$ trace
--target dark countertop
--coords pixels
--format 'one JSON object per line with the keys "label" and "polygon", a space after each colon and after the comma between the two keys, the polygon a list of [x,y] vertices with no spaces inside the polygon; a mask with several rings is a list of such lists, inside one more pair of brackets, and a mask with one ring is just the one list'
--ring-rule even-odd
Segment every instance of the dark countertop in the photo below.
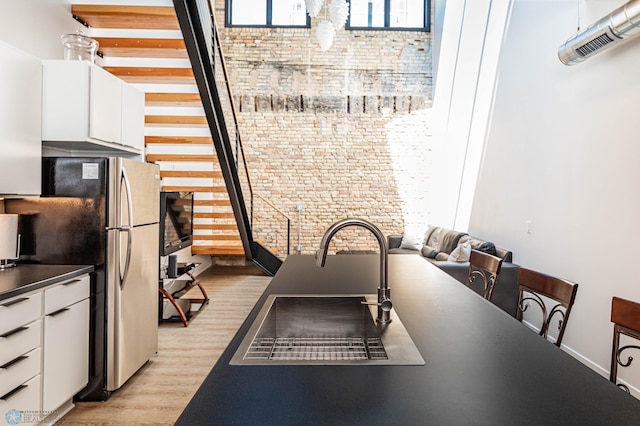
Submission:
{"label": "dark countertop", "polygon": [[0,301],[67,280],[93,271],[95,267],[84,265],[52,265],[30,264],[19,264],[18,266],[0,271]]}
{"label": "dark countertop", "polygon": [[329,255],[326,268],[316,268],[313,256],[289,256],[249,316],[178,420],[176,425],[331,424],[387,424],[562,425],[638,424],[640,417],[640,402],[532,331],[419,256],[391,255],[389,261],[389,284],[394,307],[426,362],[424,366],[230,366],[229,362],[267,296],[282,293],[375,293],[379,277],[378,255]]}

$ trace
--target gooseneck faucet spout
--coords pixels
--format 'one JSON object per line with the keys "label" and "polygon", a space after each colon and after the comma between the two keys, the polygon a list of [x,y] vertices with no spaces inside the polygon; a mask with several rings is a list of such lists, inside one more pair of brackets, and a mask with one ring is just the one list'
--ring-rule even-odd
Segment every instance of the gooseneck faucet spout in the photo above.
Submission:
{"label": "gooseneck faucet spout", "polygon": [[377,239],[380,249],[380,281],[378,289],[378,310],[377,321],[382,324],[391,323],[390,313],[392,306],[390,295],[390,290],[388,284],[388,252],[386,239],[382,232],[374,225],[366,220],[354,218],[352,219],[345,219],[337,222],[330,226],[325,233],[322,238],[319,249],[316,253],[316,264],[320,267],[325,267],[329,244],[334,235],[340,230],[349,226],[358,226],[369,230]]}

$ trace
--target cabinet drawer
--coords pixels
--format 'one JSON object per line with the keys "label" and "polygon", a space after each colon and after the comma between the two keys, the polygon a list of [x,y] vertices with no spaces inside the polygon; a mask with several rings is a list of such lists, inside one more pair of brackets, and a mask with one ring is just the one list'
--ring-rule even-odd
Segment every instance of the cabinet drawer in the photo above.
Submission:
{"label": "cabinet drawer", "polygon": [[0,395],[0,412],[7,422],[16,421],[16,424],[29,423],[36,423],[40,421],[41,404],[40,391],[41,376],[38,375],[28,381],[16,387],[7,393]]}
{"label": "cabinet drawer", "polygon": [[46,315],[73,304],[81,300],[89,297],[90,287],[90,279],[88,274],[62,283],[51,288],[45,289],[45,309],[44,314]]}
{"label": "cabinet drawer", "polygon": [[40,373],[41,349],[37,348],[30,352],[20,356],[0,367],[0,396],[8,393],[20,385],[26,382]]}
{"label": "cabinet drawer", "polygon": [[23,325],[31,322],[42,316],[42,291],[28,295],[19,296],[0,302],[0,336]]}
{"label": "cabinet drawer", "polygon": [[35,348],[40,346],[41,339],[42,321],[38,320],[25,326],[20,327],[0,335],[0,365],[3,365],[28,352]]}

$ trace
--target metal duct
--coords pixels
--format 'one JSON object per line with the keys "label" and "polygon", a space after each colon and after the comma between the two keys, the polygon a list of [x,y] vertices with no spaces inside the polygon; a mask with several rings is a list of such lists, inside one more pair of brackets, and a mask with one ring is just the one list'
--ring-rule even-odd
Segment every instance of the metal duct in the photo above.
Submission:
{"label": "metal duct", "polygon": [[636,36],[640,34],[640,0],[632,0],[627,3],[588,27],[588,28],[575,34],[559,47],[558,54],[560,61],[566,65],[573,65],[582,62],[588,58],[625,40]]}

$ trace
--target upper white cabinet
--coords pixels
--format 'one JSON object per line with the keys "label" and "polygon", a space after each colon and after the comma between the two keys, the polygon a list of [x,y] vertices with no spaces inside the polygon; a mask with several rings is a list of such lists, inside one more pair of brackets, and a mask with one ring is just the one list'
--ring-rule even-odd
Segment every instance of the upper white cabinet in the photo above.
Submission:
{"label": "upper white cabinet", "polygon": [[41,191],[41,129],[42,65],[41,60],[26,53],[0,40],[0,111],[0,168],[0,196],[40,195]]}
{"label": "upper white cabinet", "polygon": [[101,68],[87,61],[44,60],[43,65],[42,139],[45,144],[51,147],[74,151],[107,151],[112,150],[131,153],[141,153],[144,143],[144,94]]}

